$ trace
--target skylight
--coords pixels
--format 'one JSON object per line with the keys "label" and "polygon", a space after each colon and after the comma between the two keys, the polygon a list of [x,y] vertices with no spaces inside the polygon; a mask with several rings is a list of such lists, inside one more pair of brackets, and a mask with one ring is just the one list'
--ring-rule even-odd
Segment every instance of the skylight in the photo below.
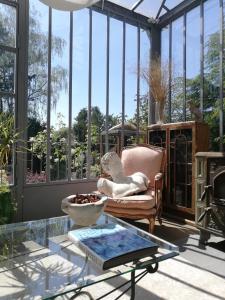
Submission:
{"label": "skylight", "polygon": [[109,2],[111,2],[123,7],[150,18],[156,19],[160,17],[184,1],[182,0],[109,0]]}

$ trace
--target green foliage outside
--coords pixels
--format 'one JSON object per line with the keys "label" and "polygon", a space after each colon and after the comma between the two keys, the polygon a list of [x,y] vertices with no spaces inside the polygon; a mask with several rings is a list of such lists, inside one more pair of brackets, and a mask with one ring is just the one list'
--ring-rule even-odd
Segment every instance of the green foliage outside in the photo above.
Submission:
{"label": "green foliage outside", "polygon": [[0,112],[0,225],[6,223],[10,222],[16,209],[16,205],[13,197],[11,194],[8,176],[11,174],[8,174],[8,162],[12,160],[12,149],[18,140],[18,134],[14,128],[14,119],[12,115],[8,113]]}

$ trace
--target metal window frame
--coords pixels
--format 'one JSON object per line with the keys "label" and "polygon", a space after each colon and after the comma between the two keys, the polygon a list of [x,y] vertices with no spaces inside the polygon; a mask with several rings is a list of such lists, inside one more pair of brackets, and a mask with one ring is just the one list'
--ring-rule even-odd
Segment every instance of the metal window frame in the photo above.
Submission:
{"label": "metal window frame", "polygon": [[46,165],[46,183],[47,183],[51,182],[50,165],[51,148],[50,137],[51,117],[51,75],[52,69],[51,65],[52,43],[52,10],[49,6],[49,11],[48,30],[48,74],[47,99],[47,146]]}
{"label": "metal window frame", "polygon": [[68,166],[67,170],[68,174],[67,173],[68,178],[67,178],[70,183],[72,179],[71,166],[71,148],[72,128],[72,100],[73,86],[72,82],[73,78],[73,12],[70,12],[70,31],[69,35],[70,39],[69,50],[69,98],[68,115],[69,119],[68,134],[68,141],[67,154],[68,158],[67,160]]}
{"label": "metal window frame", "polygon": [[139,143],[140,133],[140,24],[137,28],[137,84],[136,88],[137,94],[137,108],[136,106],[137,112],[137,144]]}
{"label": "metal window frame", "polygon": [[223,152],[224,150],[223,138],[224,134],[224,107],[223,100],[224,94],[223,85],[223,81],[224,69],[223,71],[224,65],[223,61],[224,59],[224,5],[223,0],[220,0],[220,92],[219,98],[220,96],[220,113],[219,117],[220,121],[219,129],[220,137],[220,151]]}
{"label": "metal window frame", "polygon": [[[205,18],[204,17],[204,3],[209,0],[187,0],[179,5],[163,16],[159,18],[158,26],[162,29],[168,25],[169,25],[169,65],[170,66],[169,75],[170,87],[168,100],[169,102],[169,122],[171,122],[171,66],[172,58],[171,54],[172,42],[172,29],[171,31],[172,22],[183,16],[184,20],[183,29],[183,36],[185,39],[183,47],[183,78],[184,86],[183,84],[184,98],[184,110],[186,106],[186,46],[186,26],[187,28],[186,19],[187,13],[196,7],[200,7],[200,68],[200,108],[202,112],[204,108],[204,36],[205,32],[204,25]],[[223,137],[224,135],[224,110],[223,99],[224,95],[223,86],[224,61],[225,56],[224,45],[224,5],[223,0],[218,0],[220,8],[219,14],[220,22],[219,34],[220,33],[219,66],[220,79],[219,98],[220,102],[219,123],[219,139],[220,137],[219,145],[220,151],[224,151]],[[186,109],[185,111],[185,122],[186,120]]]}
{"label": "metal window frame", "polygon": [[[17,82],[17,98],[16,121],[18,130],[20,133],[20,138],[26,140],[27,136],[26,128],[27,120],[27,101],[24,101],[27,99],[28,83],[28,47],[29,9],[29,5],[28,1],[18,1],[18,20],[17,43],[18,47]],[[26,175],[25,177],[26,165],[25,161],[26,159],[26,153],[19,152],[16,156],[16,182],[15,180],[16,186],[15,193],[17,201],[17,213],[15,219],[18,220],[22,220],[23,216],[23,193],[25,181]]]}

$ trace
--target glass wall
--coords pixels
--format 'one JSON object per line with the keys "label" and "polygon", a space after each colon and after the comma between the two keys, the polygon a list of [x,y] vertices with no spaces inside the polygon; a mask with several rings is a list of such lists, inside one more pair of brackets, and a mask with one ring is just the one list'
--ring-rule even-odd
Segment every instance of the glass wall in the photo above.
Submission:
{"label": "glass wall", "polygon": [[147,116],[147,101],[141,104],[140,95],[146,95],[148,89],[142,83],[138,75],[141,62],[147,66],[149,65],[149,53],[150,49],[149,32],[141,28],[139,24],[136,26],[90,9],[84,9],[70,13],[50,9],[38,0],[29,0],[29,50],[28,73],[28,139],[27,170],[26,183],[33,184],[60,181],[69,181],[95,178],[100,175],[100,158],[107,150],[114,150],[119,153],[122,146],[136,141],[139,125],[138,111]]}
{"label": "glass wall", "polygon": [[5,1],[4,3],[0,3],[0,185],[14,184],[14,143],[17,139],[15,135],[15,114],[16,106],[15,100],[17,93],[16,84],[17,86],[16,77],[17,53],[16,35],[17,29],[17,10],[16,6],[11,6],[9,2]]}
{"label": "glass wall", "polygon": [[[218,150],[220,145],[219,143],[223,138],[223,112],[221,111],[223,99],[222,77],[223,73],[222,52],[221,41],[221,36],[224,36],[224,30],[222,27],[221,19],[224,2],[217,0],[202,1],[200,5],[191,10],[184,12],[183,16],[173,21],[166,27],[162,29],[161,38],[162,43],[161,48],[162,60],[166,60],[171,50],[171,98],[168,99],[167,107],[171,109],[169,118],[173,122],[189,120],[204,121],[208,123],[210,128],[211,140],[210,148],[214,150]],[[168,43],[168,33],[170,29],[172,33],[171,43]]]}

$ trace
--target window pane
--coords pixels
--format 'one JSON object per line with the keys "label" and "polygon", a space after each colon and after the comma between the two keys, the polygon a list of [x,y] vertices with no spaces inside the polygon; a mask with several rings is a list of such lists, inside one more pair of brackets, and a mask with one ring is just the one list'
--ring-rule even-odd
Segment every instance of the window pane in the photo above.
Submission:
{"label": "window pane", "polygon": [[15,86],[15,72],[16,64],[15,66],[16,61],[16,57],[14,53],[8,52],[0,49],[0,91],[7,92],[14,92]]}
{"label": "window pane", "polygon": [[[162,29],[161,34],[161,59],[162,67],[163,67],[167,68],[167,72],[169,77],[169,27],[166,27]],[[169,106],[168,99],[167,99],[164,110],[165,115],[164,119],[167,123],[168,122],[170,121],[169,110]]]}
{"label": "window pane", "polygon": [[172,78],[171,113],[171,118],[172,122],[176,122],[185,120],[184,119],[183,110],[183,101],[184,97],[183,92],[183,16],[172,23]]}
{"label": "window pane", "polygon": [[26,183],[30,184],[44,182],[46,181],[46,166],[47,144],[47,132],[46,128],[47,124],[47,105],[48,97],[47,93],[48,87],[48,7],[36,0],[29,0],[29,30],[28,65],[28,131],[27,129],[28,147],[30,150],[27,154],[27,166]]}
{"label": "window pane", "polygon": [[187,15],[186,39],[186,98],[187,102],[186,109],[186,116],[187,120],[191,120],[195,117],[191,114],[191,110],[195,107],[200,107],[200,84],[201,80],[200,75],[200,7],[197,7],[189,12]]}
{"label": "window pane", "polygon": [[17,138],[15,135],[15,99],[7,96],[0,96],[0,142],[1,140],[0,150],[5,152],[4,158],[0,163],[0,185],[5,184],[3,185],[14,184],[14,159],[15,155],[14,150],[14,142],[16,142]]}
{"label": "window pane", "polygon": [[89,53],[89,9],[84,9],[74,13],[73,26],[73,80],[72,89],[73,93],[72,100],[72,119],[73,133],[71,155],[72,153],[72,166],[71,164],[72,179],[79,179],[86,178],[86,165],[87,143],[87,117],[88,95],[88,77],[89,63],[88,59]]}
{"label": "window pane", "polygon": [[[217,150],[219,144],[217,139],[219,136],[219,102],[220,104],[219,95],[219,51],[220,47],[219,36],[219,27],[220,29],[219,18],[219,1],[215,0],[209,0],[206,2],[204,2],[204,101],[203,105],[204,111],[204,119],[210,125],[211,145],[212,149]],[[213,16],[218,16],[218,17],[212,17]]]}
{"label": "window pane", "polygon": [[[112,18],[110,20],[110,48],[109,77],[109,128],[117,124],[121,124],[122,120],[122,62],[123,40],[123,23]],[[109,131],[109,150],[117,151],[118,155],[120,151],[120,142],[119,142],[121,135],[119,128],[116,133],[112,135]]]}
{"label": "window pane", "polygon": [[137,120],[135,117],[137,110],[137,103],[136,99],[137,89],[137,28],[133,26],[126,24],[126,51],[125,68],[126,66],[125,75],[125,120],[134,126],[125,128],[125,137],[124,146],[131,144],[136,143],[137,131]]}
{"label": "window pane", "polygon": [[[148,81],[147,81],[143,78],[141,78],[140,83],[140,97],[139,116],[140,114],[139,125],[141,130],[145,131],[147,127],[148,123],[148,111],[149,91],[149,86]],[[150,40],[149,36],[150,32],[146,30],[142,29],[141,28],[140,37],[140,61],[141,69],[145,69],[147,73],[149,71],[150,59]]]}
{"label": "window pane", "polygon": [[0,3],[0,44],[7,46],[15,47],[16,45],[16,9],[13,7]]}
{"label": "window pane", "polygon": [[106,49],[107,17],[101,14],[93,12],[93,27],[92,44],[93,48],[92,53],[92,101],[91,124],[91,168],[90,177],[94,178],[100,175],[101,172],[100,167],[100,135],[104,128],[105,115],[106,107]]}
{"label": "window pane", "polygon": [[52,62],[51,75],[51,146],[50,169],[50,176],[52,181],[67,179],[68,175],[67,168],[68,170],[68,122],[69,118],[68,114],[69,106],[69,49],[70,19],[70,13],[56,10],[52,10],[52,49],[51,58]]}

